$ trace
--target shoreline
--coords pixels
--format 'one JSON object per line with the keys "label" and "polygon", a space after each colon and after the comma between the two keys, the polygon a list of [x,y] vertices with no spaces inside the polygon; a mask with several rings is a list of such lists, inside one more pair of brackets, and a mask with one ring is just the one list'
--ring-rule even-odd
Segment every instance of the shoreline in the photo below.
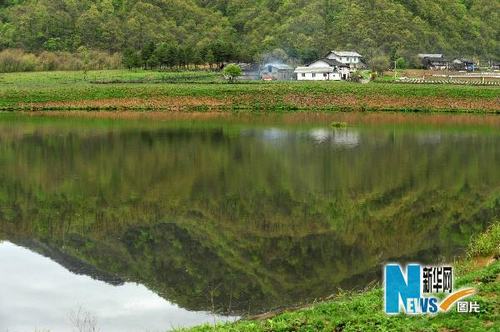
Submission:
{"label": "shoreline", "polygon": [[405,125],[418,126],[422,125],[437,126],[446,126],[450,125],[467,126],[474,125],[492,127],[500,127],[500,117],[496,114],[486,113],[446,113],[442,112],[414,113],[393,111],[357,112],[335,112],[313,111],[283,112],[285,113],[269,112],[258,113],[254,112],[223,112],[219,111],[205,112],[193,112],[179,111],[175,112],[155,111],[75,111],[44,111],[0,112],[0,119],[24,119],[85,120],[90,121],[94,120],[121,121],[159,121],[159,123],[171,121],[219,121],[224,123],[278,125],[317,125],[334,127],[334,124],[341,123],[348,127],[363,125]]}
{"label": "shoreline", "polygon": [[472,286],[478,290],[477,294],[467,300],[480,302],[482,310],[480,314],[461,314],[452,309],[448,312],[431,315],[414,316],[406,315],[389,316],[383,313],[383,291],[380,285],[368,285],[365,290],[349,292],[344,292],[313,304],[266,313],[252,317],[246,317],[236,322],[216,325],[206,325],[177,330],[184,332],[229,331],[364,331],[385,330],[425,331],[495,331],[495,322],[500,320],[498,297],[500,286],[500,221],[492,223],[485,232],[475,237],[468,246],[465,257],[457,259],[453,265],[457,275],[454,283],[460,288]]}

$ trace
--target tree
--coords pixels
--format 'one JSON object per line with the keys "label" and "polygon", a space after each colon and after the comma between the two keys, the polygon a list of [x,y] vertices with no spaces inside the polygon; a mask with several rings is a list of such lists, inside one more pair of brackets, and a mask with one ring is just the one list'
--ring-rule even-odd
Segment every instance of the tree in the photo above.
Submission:
{"label": "tree", "polygon": [[84,76],[84,80],[88,80],[87,79],[88,70],[90,69],[90,53],[88,49],[86,47],[82,46],[77,50],[80,56],[81,60],[82,58]]}
{"label": "tree", "polygon": [[202,54],[202,59],[205,63],[209,65],[209,66],[211,70],[212,66],[215,62],[215,57],[210,47],[207,47],[203,49]]}
{"label": "tree", "polygon": [[124,51],[123,55],[122,60],[124,66],[129,69],[137,68],[142,66],[141,59],[139,52],[134,50],[135,49],[128,48]]}
{"label": "tree", "polygon": [[[152,56],[146,48],[149,41],[157,46],[163,41],[179,50],[184,49],[184,58],[179,60],[178,51],[174,62],[170,56],[168,67],[178,66],[181,61],[186,65],[200,62],[193,50],[201,50],[201,59],[206,63],[222,65],[227,62],[243,60],[249,62],[263,54],[273,54],[274,58],[292,58],[303,64],[314,61],[333,49],[356,50],[369,61],[381,53],[390,55],[392,62],[403,56],[410,65],[419,65],[412,57],[419,53],[444,53],[449,57],[479,57],[483,61],[487,59],[497,60],[499,52],[498,0],[300,0],[265,0],[259,1],[229,0],[154,0],[0,0],[0,49],[15,47],[37,53],[47,50],[76,52],[79,46],[85,46],[90,50],[102,50],[122,53],[128,47],[144,51],[143,64]],[[163,56],[155,55],[162,66],[166,66]]]}
{"label": "tree", "polygon": [[167,66],[169,66],[171,69],[179,64],[178,54],[179,54],[178,48],[175,46],[177,45],[169,45],[167,49],[166,57],[165,61]]}
{"label": "tree", "polygon": [[370,62],[370,66],[373,72],[374,72],[381,75],[385,71],[389,69],[390,67],[390,62],[388,57],[384,55],[379,55],[374,57],[373,57]]}
{"label": "tree", "polygon": [[153,41],[149,41],[144,47],[141,52],[142,62],[146,65],[146,69],[148,65],[148,61],[153,54],[156,48],[155,44]]}
{"label": "tree", "polygon": [[168,59],[168,45],[165,43],[163,42],[158,45],[153,53],[153,54],[156,58],[158,62],[158,66],[162,67],[167,65]]}
{"label": "tree", "polygon": [[157,68],[160,64],[160,62],[155,53],[153,53],[148,59],[146,63],[148,68],[152,69]]}
{"label": "tree", "polygon": [[229,64],[224,68],[223,73],[224,77],[228,79],[230,83],[236,82],[234,81],[243,74],[242,73],[241,67],[235,64]]}
{"label": "tree", "polygon": [[404,57],[399,57],[396,61],[396,65],[397,69],[406,69],[408,66],[407,62]]}

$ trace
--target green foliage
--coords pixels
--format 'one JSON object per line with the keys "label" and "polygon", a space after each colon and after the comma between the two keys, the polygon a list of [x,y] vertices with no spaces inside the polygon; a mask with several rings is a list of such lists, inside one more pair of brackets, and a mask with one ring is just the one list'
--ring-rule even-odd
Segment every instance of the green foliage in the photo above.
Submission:
{"label": "green foliage", "polygon": [[224,76],[231,82],[234,82],[238,77],[242,75],[242,72],[241,67],[235,64],[230,64],[226,66],[223,71]]}
{"label": "green foliage", "polygon": [[[368,331],[417,331],[436,332],[452,330],[457,331],[475,331],[480,332],[497,331],[497,323],[499,319],[498,308],[494,299],[500,290],[500,283],[496,277],[500,271],[500,262],[496,262],[490,266],[482,268],[478,271],[467,274],[458,279],[459,283],[473,276],[478,279],[466,284],[476,288],[480,292],[468,300],[478,302],[482,309],[481,314],[471,315],[457,313],[454,308],[449,312],[444,314],[415,316],[409,317],[404,315],[390,316],[383,313],[383,291],[377,288],[358,293],[343,293],[334,300],[324,303],[316,304],[311,307],[291,312],[286,312],[265,320],[244,320],[231,324],[206,325],[189,329],[178,329],[177,332],[246,332],[289,331],[343,331],[347,332]],[[486,280],[481,283],[476,280]]]}
{"label": "green foliage", "polygon": [[390,67],[389,57],[383,55],[379,55],[374,57],[373,57],[370,62],[370,66],[372,71],[380,75],[382,75],[384,71],[388,70]]}
{"label": "green foliage", "polygon": [[482,256],[493,256],[500,257],[500,222],[495,222],[489,227],[487,231],[481,234],[474,239],[468,249],[468,254],[473,257]]}
{"label": "green foliage", "polygon": [[[279,314],[265,320],[244,320],[231,324],[206,325],[188,329],[179,329],[178,332],[197,332],[250,331],[254,332],[263,331],[375,331],[425,331],[434,332],[451,330],[462,331],[497,331],[496,323],[500,318],[497,299],[500,288],[500,263],[498,260],[485,267],[476,267],[459,275],[455,282],[456,287],[474,287],[479,293],[468,300],[478,302],[481,307],[481,315],[466,315],[457,313],[453,307],[450,312],[436,315],[426,315],[409,317],[404,315],[390,316],[383,313],[383,290],[377,287],[368,289],[361,292],[341,292],[335,299],[298,310]],[[492,232],[498,232],[498,222],[478,238],[482,245],[475,240],[470,243],[471,249],[478,246],[498,247],[500,238],[492,236]],[[456,265],[465,264],[464,260],[459,260]]]}
{"label": "green foliage", "polygon": [[[486,60],[499,58],[498,13],[500,9],[500,0],[420,0],[416,1],[402,0],[314,0],[308,1],[176,0],[165,1],[139,0],[121,1],[99,0],[70,1],[66,0],[6,1],[0,7],[0,48],[17,47],[37,53],[43,51],[62,51],[75,52],[80,46],[115,53],[129,48],[145,52],[141,64],[146,67],[151,54],[147,47],[149,43],[175,45],[179,54],[184,53],[173,66],[202,63],[219,64],[231,61],[249,61],[262,58],[276,50],[283,50],[282,55],[299,62],[308,62],[322,56],[331,49],[354,49],[363,54],[368,62],[378,54],[386,54],[393,61],[401,57],[407,58],[410,64],[417,65],[414,55],[423,52],[443,52],[450,57],[479,57]],[[163,60],[156,56],[161,66]],[[154,59],[148,64],[157,64]]]}
{"label": "green foliage", "polygon": [[7,49],[0,52],[0,73],[18,72],[39,71],[70,70],[82,70],[86,71],[107,68],[118,68],[122,67],[122,58],[119,53],[111,54],[100,51],[91,51],[82,46],[75,53],[63,52],[54,52],[44,51],[37,55],[31,53],[27,53],[20,49]]}
{"label": "green foliage", "polygon": [[142,61],[141,56],[139,52],[133,49],[129,48],[126,48],[123,54],[123,63],[125,67],[129,69],[138,68],[142,66]]}
{"label": "green foliage", "polygon": [[408,63],[405,58],[401,57],[399,57],[396,61],[396,68],[399,69],[407,69],[408,67]]}

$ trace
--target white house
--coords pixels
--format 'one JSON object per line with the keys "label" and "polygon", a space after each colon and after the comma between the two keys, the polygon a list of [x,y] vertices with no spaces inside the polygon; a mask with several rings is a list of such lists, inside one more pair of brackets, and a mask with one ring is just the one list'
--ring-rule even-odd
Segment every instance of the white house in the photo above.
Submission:
{"label": "white house", "polygon": [[356,69],[364,65],[361,61],[362,56],[358,53],[354,51],[331,51],[326,57],[326,58],[331,60],[335,60],[345,65],[347,65],[352,69]]}
{"label": "white house", "polygon": [[343,79],[348,79],[350,75],[349,67],[335,60],[324,58],[316,61],[306,66],[302,67],[298,67],[294,70],[297,75],[297,80],[328,81],[326,80],[335,81],[339,81]]}

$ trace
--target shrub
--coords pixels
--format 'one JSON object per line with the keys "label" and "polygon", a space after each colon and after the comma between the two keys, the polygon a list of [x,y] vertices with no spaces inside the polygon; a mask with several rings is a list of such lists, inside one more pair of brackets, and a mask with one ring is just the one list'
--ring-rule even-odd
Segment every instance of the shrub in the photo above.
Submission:
{"label": "shrub", "polygon": [[226,66],[223,71],[224,76],[231,82],[234,82],[237,78],[238,77],[242,75],[242,72],[241,67],[235,64],[230,64]]}
{"label": "shrub", "polygon": [[45,51],[37,55],[29,53],[19,49],[7,49],[0,52],[0,72],[15,72],[38,71],[52,71],[59,70],[63,71],[72,70],[92,70],[115,69],[122,68],[122,59],[121,54],[117,53],[111,54],[100,51],[91,51],[74,53],[64,52],[53,52]]}
{"label": "shrub", "polygon": [[473,257],[494,255],[495,256],[500,256],[500,222],[498,221],[491,224],[487,231],[474,238],[471,245],[469,247],[468,252],[469,256]]}
{"label": "shrub", "polygon": [[18,72],[33,71],[36,69],[37,61],[36,57],[32,54],[27,54],[23,51],[18,49],[8,49],[0,52],[0,72]]}
{"label": "shrub", "polygon": [[384,71],[388,70],[390,67],[390,62],[388,57],[384,55],[380,55],[371,59],[370,64],[372,71],[382,75]]}

